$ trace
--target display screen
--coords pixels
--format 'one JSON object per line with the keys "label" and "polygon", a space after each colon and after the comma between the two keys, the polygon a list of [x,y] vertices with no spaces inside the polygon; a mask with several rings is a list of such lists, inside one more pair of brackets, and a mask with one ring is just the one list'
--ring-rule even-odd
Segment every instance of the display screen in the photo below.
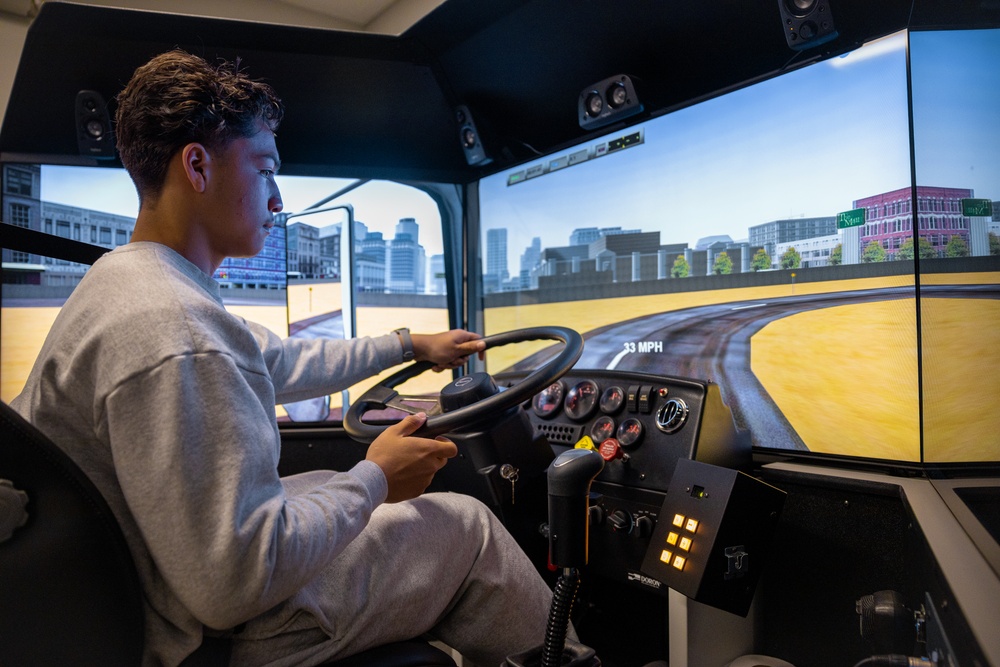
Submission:
{"label": "display screen", "polygon": [[[441,215],[428,193],[400,183],[370,180],[351,190],[352,179],[277,176],[285,207],[260,254],[250,259],[227,258],[214,274],[227,311],[267,327],[281,337],[309,338],[382,335],[403,325],[425,334],[448,329]],[[124,169],[8,163],[1,165],[3,223],[111,249],[130,242],[139,208],[134,186]],[[87,265],[5,248],[3,254],[2,328],[0,332],[0,399],[9,402],[20,392],[59,309],[89,269]],[[339,420],[344,396],[338,393],[328,398],[280,406],[278,415],[298,421]],[[347,218],[346,204],[354,211],[354,294],[345,294],[340,240]],[[428,373],[421,386],[414,380],[414,391],[428,391],[438,385]],[[357,394],[374,382],[373,378],[350,389]],[[331,200],[331,194],[346,190],[346,194]]]}
{"label": "display screen", "polygon": [[919,258],[921,356],[924,460],[928,462],[1000,461],[1000,433],[996,419],[1000,403],[1000,321],[1000,133],[1000,53],[1000,29],[911,33],[910,59],[913,82],[913,126],[916,182],[921,221],[919,254]]}
{"label": "display screen", "polygon": [[[561,324],[578,329],[587,343],[578,368],[630,370],[716,381],[739,426],[749,430],[756,448],[900,461],[987,461],[1000,459],[1000,435],[981,427],[961,445],[951,435],[974,413],[987,421],[1000,405],[1000,389],[987,393],[968,378],[1000,361],[995,221],[954,213],[964,199],[1000,199],[997,132],[998,75],[992,71],[1000,36],[996,31],[978,33],[978,51],[965,33],[898,33],[845,55],[795,70],[485,178],[480,183],[484,320],[488,333],[530,326]],[[940,104],[941,77],[981,83],[958,104]],[[500,348],[488,358],[491,372],[534,365],[548,350],[519,360]],[[936,153],[966,142],[971,152],[946,166]],[[911,128],[914,135],[917,183],[911,159]],[[947,414],[936,402],[947,392]],[[927,291],[931,277],[945,288]],[[908,84],[908,47],[914,60]],[[922,161],[935,164],[922,178]],[[939,50],[952,54],[942,65]]]}

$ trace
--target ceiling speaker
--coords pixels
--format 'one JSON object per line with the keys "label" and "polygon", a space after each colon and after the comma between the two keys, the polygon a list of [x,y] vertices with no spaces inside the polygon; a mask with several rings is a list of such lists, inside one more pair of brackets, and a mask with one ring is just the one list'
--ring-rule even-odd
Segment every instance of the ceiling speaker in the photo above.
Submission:
{"label": "ceiling speaker", "polygon": [[638,99],[632,79],[628,75],[621,74],[603,80],[584,89],[578,97],[578,117],[580,126],[585,129],[596,129],[642,112],[644,108]]}
{"label": "ceiling speaker", "polygon": [[829,0],[778,0],[786,41],[789,47],[795,50],[809,49],[823,44],[832,40],[838,36],[833,20]]}
{"label": "ceiling speaker", "polygon": [[79,152],[82,155],[98,159],[113,159],[115,155],[115,141],[106,102],[98,92],[90,90],[82,90],[76,95],[75,112],[76,132]]}
{"label": "ceiling speaker", "polygon": [[473,120],[472,115],[467,106],[461,105],[456,108],[456,118],[459,135],[459,140],[468,164],[474,166],[488,165],[492,160],[487,154],[479,132]]}

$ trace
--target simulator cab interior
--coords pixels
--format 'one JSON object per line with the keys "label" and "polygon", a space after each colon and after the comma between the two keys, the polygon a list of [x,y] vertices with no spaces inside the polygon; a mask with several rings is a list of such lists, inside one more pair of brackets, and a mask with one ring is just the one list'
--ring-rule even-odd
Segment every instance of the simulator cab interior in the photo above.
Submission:
{"label": "simulator cab interior", "polygon": [[[1000,3],[990,0],[779,0],[709,3],[656,0],[449,0],[429,4],[396,35],[210,14],[226,3],[209,3],[204,15],[58,2],[0,4],[2,33],[24,37],[18,59],[2,66],[9,91],[0,137],[2,244],[2,400],[17,396],[56,311],[95,259],[129,239],[138,205],[114,148],[114,98],[139,64],[174,47],[241,65],[276,88],[288,109],[279,134],[283,210],[263,252],[252,260],[227,260],[215,275],[229,309],[284,336],[377,336],[403,325],[428,333],[462,326],[487,336],[489,350],[452,375],[427,373],[419,365],[322,399],[280,406],[281,474],[351,467],[380,428],[408,412],[424,409],[461,452],[437,476],[431,489],[468,494],[487,503],[554,587],[568,562],[579,575],[571,619],[587,652],[572,659],[611,667],[896,664],[1000,667],[1000,30]],[[75,595],[76,582],[60,580],[53,586],[0,585],[0,664],[45,664],[53,640],[17,630],[29,609],[49,610]],[[0,446],[0,578],[7,584],[26,557],[16,544],[42,512],[30,484],[19,480],[6,434]],[[32,546],[31,560],[48,560],[44,546]]]}

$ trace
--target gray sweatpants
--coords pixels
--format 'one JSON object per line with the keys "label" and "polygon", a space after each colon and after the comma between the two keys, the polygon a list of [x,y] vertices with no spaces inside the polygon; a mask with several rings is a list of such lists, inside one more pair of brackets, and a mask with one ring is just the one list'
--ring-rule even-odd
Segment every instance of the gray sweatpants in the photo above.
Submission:
{"label": "gray sweatpants", "polygon": [[[435,493],[402,503],[381,505],[374,513],[368,526],[321,574],[317,586],[325,614],[334,624],[334,636],[327,636],[310,613],[284,616],[278,628],[269,613],[251,621],[245,631],[234,638],[232,665],[310,665],[353,654],[381,644],[428,635],[451,646],[479,665],[497,666],[509,655],[542,643],[552,593],[518,545],[491,512],[477,500],[460,494]],[[284,480],[290,494],[309,486],[309,473]]]}

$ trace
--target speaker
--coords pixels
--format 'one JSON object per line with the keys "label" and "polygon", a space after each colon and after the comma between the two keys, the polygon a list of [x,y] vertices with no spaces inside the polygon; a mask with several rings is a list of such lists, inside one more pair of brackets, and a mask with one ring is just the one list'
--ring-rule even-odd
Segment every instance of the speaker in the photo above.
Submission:
{"label": "speaker", "polygon": [[621,74],[603,80],[584,89],[578,97],[578,117],[580,126],[585,129],[596,129],[642,112],[644,108],[638,99],[633,81],[628,75]]}
{"label": "speaker", "polygon": [[473,120],[472,115],[467,106],[461,105],[456,108],[456,118],[459,134],[459,140],[468,164],[474,166],[481,166],[489,164],[492,160],[487,154],[480,135]]}
{"label": "speaker", "polygon": [[115,140],[106,102],[98,92],[90,90],[82,90],[77,93],[75,105],[75,117],[78,148],[81,155],[99,159],[113,159],[115,155]]}
{"label": "speaker", "polygon": [[778,0],[786,41],[789,47],[795,50],[802,50],[816,47],[832,40],[838,36],[833,20],[829,0]]}

